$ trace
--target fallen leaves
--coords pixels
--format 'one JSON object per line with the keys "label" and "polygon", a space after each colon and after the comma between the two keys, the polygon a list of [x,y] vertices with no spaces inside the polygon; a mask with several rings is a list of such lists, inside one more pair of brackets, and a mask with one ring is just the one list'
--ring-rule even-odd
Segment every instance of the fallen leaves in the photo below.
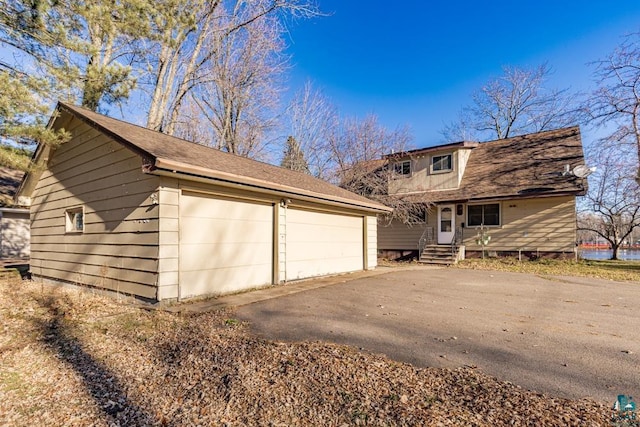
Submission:
{"label": "fallen leaves", "polygon": [[0,282],[0,318],[3,329],[0,346],[0,424],[21,426],[42,425],[168,425],[478,425],[607,425],[609,411],[604,405],[588,400],[570,401],[523,390],[513,384],[498,381],[471,367],[455,369],[421,369],[349,347],[315,342],[287,343],[267,341],[254,336],[228,311],[189,316],[142,310],[118,301],[83,292],[42,287],[37,282]]}

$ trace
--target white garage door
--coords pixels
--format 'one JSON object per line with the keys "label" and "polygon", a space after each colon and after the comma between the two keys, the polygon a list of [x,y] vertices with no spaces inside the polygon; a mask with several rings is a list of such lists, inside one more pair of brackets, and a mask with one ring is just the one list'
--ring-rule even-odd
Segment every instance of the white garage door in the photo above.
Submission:
{"label": "white garage door", "polygon": [[273,206],[234,199],[228,199],[194,193],[183,192],[180,201],[180,278],[180,294],[182,298],[200,295],[227,293],[272,283],[273,255]]}
{"label": "white garage door", "polygon": [[363,221],[362,217],[349,216],[325,213],[289,208],[286,213],[286,280],[292,280],[320,275],[363,270]]}

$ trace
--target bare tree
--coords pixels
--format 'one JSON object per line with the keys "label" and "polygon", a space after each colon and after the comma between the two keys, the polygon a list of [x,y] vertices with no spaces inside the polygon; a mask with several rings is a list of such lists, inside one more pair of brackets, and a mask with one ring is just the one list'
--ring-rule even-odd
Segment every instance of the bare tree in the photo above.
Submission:
{"label": "bare tree", "polygon": [[393,131],[388,130],[379,124],[377,116],[369,115],[362,120],[353,117],[343,119],[339,125],[333,128],[328,137],[328,148],[335,163],[334,178],[337,182],[351,181],[358,172],[360,165],[365,165],[370,162],[381,160],[385,154],[406,150],[411,138],[408,127],[400,127]]}
{"label": "bare tree", "polygon": [[593,63],[595,67],[595,75],[598,80],[598,87],[594,92],[586,107],[593,124],[606,130],[608,134],[599,141],[603,146],[615,149],[620,157],[630,156],[635,159],[634,172],[636,181],[640,184],[640,32],[626,36],[619,46],[606,58]]}
{"label": "bare tree", "polygon": [[380,125],[375,115],[370,115],[361,120],[354,118],[347,118],[342,120],[339,125],[333,128],[328,137],[328,148],[334,165],[332,179],[340,186],[353,192],[377,201],[392,208],[393,212],[385,217],[381,217],[381,221],[388,222],[395,220],[408,224],[417,216],[424,214],[424,210],[431,204],[427,192],[409,197],[389,194],[389,181],[393,178],[392,153],[400,154],[406,151],[412,139],[409,129],[405,127],[399,127],[391,131]]}
{"label": "bare tree", "polygon": [[399,127],[394,130],[389,130],[380,124],[376,115],[368,115],[364,119],[340,117],[336,108],[320,90],[314,88],[308,81],[302,89],[295,95],[287,111],[289,128],[309,166],[310,173],[353,192],[377,201],[394,209],[392,214],[380,219],[384,222],[396,220],[409,224],[431,204],[426,193],[409,197],[389,194],[389,182],[394,173],[388,154],[401,153],[407,150],[412,140],[412,136],[408,127]]}
{"label": "bare tree", "polygon": [[595,233],[607,241],[613,250],[612,259],[617,259],[619,247],[632,236],[633,231],[640,227],[640,185],[626,173],[626,165],[621,163],[617,157],[602,157],[598,172],[590,176],[590,187],[583,204],[586,205],[587,212],[581,212],[578,217],[578,229]]}
{"label": "bare tree", "polygon": [[552,71],[546,63],[535,68],[529,69],[514,67],[503,67],[503,75],[490,81],[472,96],[472,103],[461,110],[458,120],[446,126],[442,133],[447,140],[466,140],[473,139],[484,140],[501,139],[528,133],[533,133],[576,124],[580,117],[580,111],[577,105],[577,96],[570,93],[568,89],[555,89],[547,87],[547,80]]}
{"label": "bare tree", "polygon": [[257,157],[264,149],[266,142],[266,134],[275,127],[283,76],[286,70],[288,58],[284,54],[284,43],[281,36],[282,30],[277,19],[273,17],[263,17],[262,19],[229,35],[213,31],[205,41],[209,47],[218,53],[202,71],[205,75],[200,84],[191,92],[190,96],[201,111],[201,116],[207,120],[203,125],[210,127],[213,131],[214,138],[211,145],[228,152],[245,156]]}
{"label": "bare tree", "polygon": [[217,140],[214,129],[210,126],[199,105],[189,96],[184,102],[181,108],[179,121],[176,124],[174,135],[178,137],[192,142],[217,148],[216,142]]}
{"label": "bare tree", "polygon": [[290,103],[286,112],[288,132],[300,146],[300,150],[304,155],[308,164],[310,174],[323,179],[329,179],[331,175],[333,162],[331,152],[327,147],[329,136],[339,123],[338,111],[321,90],[314,88],[311,82],[307,81],[302,89],[295,94]]}
{"label": "bare tree", "polygon": [[214,1],[196,0],[189,0],[182,2],[166,1],[159,4],[163,12],[155,27],[155,47],[151,50],[149,64],[154,71],[148,80],[151,91],[147,127],[170,134],[174,133],[181,107],[192,90],[207,79],[206,69],[217,56],[224,53],[217,50],[222,43],[209,46],[207,42],[214,32],[220,41],[245,28],[251,26],[265,17],[281,14],[306,17],[318,15],[317,6],[310,0],[257,0],[249,2],[242,0],[218,0]]}

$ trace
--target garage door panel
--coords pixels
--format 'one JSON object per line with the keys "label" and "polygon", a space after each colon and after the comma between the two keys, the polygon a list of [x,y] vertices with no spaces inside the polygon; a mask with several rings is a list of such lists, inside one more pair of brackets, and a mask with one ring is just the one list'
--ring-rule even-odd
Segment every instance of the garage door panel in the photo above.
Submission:
{"label": "garage door panel", "polygon": [[185,192],[180,201],[181,215],[187,217],[216,218],[247,218],[255,220],[263,219],[259,208],[254,210],[246,209],[247,204],[254,206],[266,208],[270,208],[270,204],[260,204],[238,199],[227,199],[209,195]]}
{"label": "garage door panel", "polygon": [[181,238],[190,244],[206,244],[212,242],[245,243],[271,243],[273,238],[271,230],[271,220],[265,221],[255,221],[224,219],[212,219],[187,217],[182,219],[181,228]]}
{"label": "garage door panel", "polygon": [[273,277],[273,205],[257,203],[239,199],[235,200],[194,193],[184,193],[180,199],[180,297],[227,293],[272,283]]}
{"label": "garage door panel", "polygon": [[[270,242],[260,244],[252,244],[249,251],[244,243],[222,243],[189,245],[183,244],[181,247],[184,255],[181,259],[180,266],[181,270],[186,271],[191,271],[201,269],[208,269],[209,265],[214,266],[249,267],[253,265],[258,265],[271,266],[270,259],[266,259],[265,254],[271,253],[272,249]],[[209,258],[209,263],[202,263],[205,258]]]}
{"label": "garage door panel", "polygon": [[[219,294],[235,292],[263,285],[269,285],[271,281],[265,281],[263,275],[257,270],[253,270],[248,272],[246,267],[238,267],[234,268],[221,268],[213,270],[203,270],[183,272],[180,279],[190,284],[187,290],[188,293],[183,293],[183,297],[211,294],[213,289]],[[249,282],[253,286],[246,286]]]}
{"label": "garage door panel", "polygon": [[[314,242],[329,242],[334,244],[339,241],[342,242],[348,242],[350,238],[352,242],[359,242],[363,239],[355,235],[361,234],[361,229],[345,228],[340,228],[336,229],[329,226],[319,227],[310,227],[294,225],[296,233],[300,233],[304,236],[314,236]],[[292,224],[290,222],[288,228],[291,228]]]}
{"label": "garage door panel", "polygon": [[287,274],[290,280],[309,277],[319,276],[329,274],[335,274],[345,272],[361,270],[362,259],[359,257],[348,257],[350,258],[334,259],[328,264],[326,259],[324,260],[313,259],[293,261],[287,262]]}
{"label": "garage door panel", "polygon": [[[329,233],[333,236],[337,236],[342,235],[344,238],[343,232],[361,233],[362,229],[362,219],[358,217],[349,218],[349,222],[345,223],[344,219],[338,216],[338,222],[332,224],[325,218],[320,217],[318,218],[321,222],[312,224],[295,219],[300,214],[293,214],[294,218],[289,218],[293,215],[288,214],[287,219],[287,224],[295,226],[297,231],[315,233],[321,233],[316,235],[321,238],[325,233]],[[320,214],[323,215],[332,215],[330,214]]]}
{"label": "garage door panel", "polygon": [[288,280],[359,270],[363,269],[363,221],[362,217],[349,216],[296,209],[287,210],[286,225],[286,276]]}
{"label": "garage door panel", "polygon": [[337,245],[336,240],[332,241],[322,242],[289,242],[287,245],[287,249],[290,253],[289,259],[294,260],[301,260],[317,258],[318,254],[324,254],[328,255],[332,258],[340,258],[352,256],[357,258],[360,257],[361,247],[361,242],[344,242],[340,241]]}

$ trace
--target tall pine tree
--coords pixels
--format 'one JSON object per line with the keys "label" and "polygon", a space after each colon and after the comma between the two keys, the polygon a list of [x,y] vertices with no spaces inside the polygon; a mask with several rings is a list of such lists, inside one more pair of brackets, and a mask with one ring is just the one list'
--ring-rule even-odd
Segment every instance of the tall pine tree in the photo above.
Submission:
{"label": "tall pine tree", "polygon": [[0,61],[0,144],[9,145],[23,144],[31,145],[35,142],[54,144],[64,141],[67,136],[64,132],[53,133],[45,128],[51,109],[57,100],[77,103],[96,111],[102,103],[108,104],[127,98],[136,81],[130,64],[136,59],[136,42],[148,34],[155,8],[149,0],[0,0],[0,46],[6,53]]}
{"label": "tall pine tree", "polygon": [[304,155],[299,144],[295,138],[291,136],[289,136],[286,142],[286,147],[284,151],[284,156],[281,162],[281,167],[288,169],[306,173],[309,173],[309,167]]}

